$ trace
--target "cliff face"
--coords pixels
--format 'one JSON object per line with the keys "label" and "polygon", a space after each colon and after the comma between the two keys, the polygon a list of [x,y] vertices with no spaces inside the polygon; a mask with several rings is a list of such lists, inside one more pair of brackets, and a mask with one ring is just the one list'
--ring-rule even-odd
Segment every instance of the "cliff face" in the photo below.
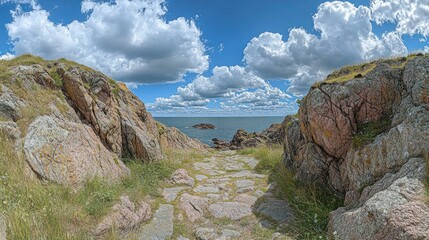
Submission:
{"label": "cliff face", "polygon": [[288,117],[284,149],[284,164],[295,171],[297,179],[306,183],[316,182],[329,188],[345,197],[345,207],[332,212],[330,222],[330,232],[338,239],[427,239],[429,235],[429,209],[424,200],[427,154],[429,150],[429,55],[389,60],[384,60],[355,67],[346,68],[332,74],[325,81],[315,84],[301,103],[298,118]]}
{"label": "cliff face", "polygon": [[17,141],[16,147],[18,152],[23,152],[30,168],[38,177],[63,184],[80,185],[86,180],[97,176],[113,180],[120,178],[129,172],[120,158],[136,158],[144,162],[162,159],[164,150],[172,148],[184,150],[197,149],[202,150],[207,147],[198,141],[189,138],[176,129],[170,129],[156,122],[146,110],[144,104],[121,83],[117,83],[101,73],[75,63],[64,60],[48,61],[32,56],[26,55],[10,61],[0,61],[0,129]]}

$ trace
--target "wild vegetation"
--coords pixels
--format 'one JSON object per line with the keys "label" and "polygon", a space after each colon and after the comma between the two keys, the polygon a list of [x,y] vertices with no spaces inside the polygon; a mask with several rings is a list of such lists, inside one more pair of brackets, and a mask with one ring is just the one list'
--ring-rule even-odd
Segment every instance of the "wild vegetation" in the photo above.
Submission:
{"label": "wild vegetation", "polygon": [[[22,156],[16,153],[12,142],[2,132],[0,134],[0,214],[6,218],[8,223],[7,234],[10,239],[89,239],[91,232],[99,221],[119,199],[121,195],[128,195],[133,201],[144,200],[150,203],[156,209],[158,193],[157,189],[163,184],[163,180],[169,177],[174,170],[188,161],[192,161],[204,157],[196,153],[168,153],[165,160],[142,165],[140,161],[129,159],[125,160],[126,165],[130,168],[132,174],[117,184],[109,184],[100,179],[93,179],[80,189],[74,189],[37,179],[26,171],[31,171]],[[112,233],[110,237],[114,238],[116,234]]]}
{"label": "wild vegetation", "polygon": [[390,123],[389,119],[383,119],[379,121],[364,123],[359,126],[358,125],[358,130],[354,137],[353,138],[353,144],[354,146],[359,148],[371,142],[375,137],[389,129],[390,125]]}
{"label": "wild vegetation", "polygon": [[240,154],[251,155],[258,159],[259,162],[255,169],[260,172],[269,173],[269,181],[275,184],[274,193],[276,197],[286,200],[294,210],[295,218],[292,225],[288,226],[285,230],[286,234],[297,239],[329,239],[327,234],[328,214],[332,211],[340,207],[342,203],[342,199],[329,192],[314,185],[306,185],[298,182],[294,177],[294,173],[281,164],[283,151],[280,146],[270,147],[262,147],[247,149],[240,151]]}

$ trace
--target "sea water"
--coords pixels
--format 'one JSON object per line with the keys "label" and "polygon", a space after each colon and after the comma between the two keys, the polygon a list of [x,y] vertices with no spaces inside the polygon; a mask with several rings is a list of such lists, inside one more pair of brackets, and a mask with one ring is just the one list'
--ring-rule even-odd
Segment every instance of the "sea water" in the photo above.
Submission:
{"label": "sea water", "polygon": [[[195,138],[207,144],[212,145],[212,139],[216,138],[227,141],[230,141],[238,129],[243,129],[249,132],[259,132],[267,128],[274,123],[281,123],[285,117],[155,117],[156,120],[170,127],[175,127],[192,138]],[[198,129],[192,128],[192,125],[203,123],[213,124],[216,128],[214,129]]]}

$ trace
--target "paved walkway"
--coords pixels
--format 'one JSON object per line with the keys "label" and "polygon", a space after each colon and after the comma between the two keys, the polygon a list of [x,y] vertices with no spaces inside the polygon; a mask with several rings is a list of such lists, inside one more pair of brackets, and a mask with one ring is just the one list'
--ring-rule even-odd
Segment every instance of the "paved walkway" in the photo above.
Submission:
{"label": "paved walkway", "polygon": [[[268,176],[254,172],[253,169],[259,161],[251,157],[239,155],[234,151],[226,151],[214,154],[200,162],[193,163],[192,169],[186,169],[190,176],[181,180],[183,184],[173,184],[162,191],[164,199],[153,220],[143,228],[140,239],[148,240],[153,239],[199,239],[204,240],[225,239],[287,239],[283,235],[277,232],[284,225],[292,221],[291,210],[286,202],[272,197],[267,181]],[[175,218],[173,219],[159,219],[162,218]]]}

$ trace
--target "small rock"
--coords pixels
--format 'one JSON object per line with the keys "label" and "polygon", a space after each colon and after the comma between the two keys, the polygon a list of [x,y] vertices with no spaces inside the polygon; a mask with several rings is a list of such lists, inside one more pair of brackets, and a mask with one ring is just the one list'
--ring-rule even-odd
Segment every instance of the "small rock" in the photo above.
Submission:
{"label": "small rock", "polygon": [[165,188],[163,191],[163,196],[164,198],[168,203],[174,201],[179,193],[186,188],[184,187],[177,187],[175,188]]}
{"label": "small rock", "polygon": [[207,176],[203,175],[197,175],[194,177],[198,180],[196,181],[202,181],[208,178]]}
{"label": "small rock", "polygon": [[173,234],[173,228],[174,208],[172,205],[166,204],[162,204],[157,211],[154,216],[153,220],[148,224],[144,226],[140,234],[139,240],[160,240],[169,239]]}
{"label": "small rock", "polygon": [[272,223],[269,221],[265,219],[264,219],[260,221],[259,224],[261,227],[265,228],[269,228],[269,229],[273,227]]}
{"label": "small rock", "polygon": [[181,196],[180,201],[180,208],[184,211],[187,216],[189,221],[193,222],[203,216],[204,209],[205,210],[208,206],[208,202],[209,202],[208,198],[201,197],[189,195],[188,193],[185,193]]}
{"label": "small rock", "polygon": [[241,234],[240,232],[233,230],[228,229],[224,229],[223,231],[222,229],[222,237],[223,239],[227,239],[240,236]]}
{"label": "small rock", "polygon": [[274,220],[280,224],[287,223],[291,221],[293,217],[292,212],[293,211],[291,207],[290,207],[288,203],[282,200],[272,198],[268,198],[263,202],[256,208],[255,212],[262,215],[263,216],[268,217]]}
{"label": "small rock", "polygon": [[117,204],[112,207],[112,212],[105,217],[103,219],[98,225],[93,233],[97,236],[103,235],[114,228],[119,230],[121,233],[125,233],[136,227],[142,223],[150,219],[151,215],[151,210],[150,205],[142,201],[137,205],[131,202],[128,196],[121,196],[121,202]]}
{"label": "small rock", "polygon": [[233,220],[237,220],[249,215],[252,213],[252,209],[247,204],[235,202],[218,202],[220,203],[216,203],[209,206],[209,209],[212,214],[215,218],[224,218],[222,217],[228,218]]}
{"label": "small rock", "polygon": [[200,240],[212,240],[217,239],[218,236],[217,235],[215,232],[215,229],[211,228],[198,228],[195,233],[197,239]]}
{"label": "small rock", "polygon": [[264,195],[266,193],[262,192],[264,191],[258,190],[256,192],[255,190],[255,195],[258,197],[260,197]]}
{"label": "small rock", "polygon": [[174,184],[182,184],[190,186],[194,186],[195,182],[195,180],[191,177],[190,177],[185,169],[177,169],[173,174],[171,178],[170,177],[170,182]]}
{"label": "small rock", "polygon": [[238,188],[237,193],[242,193],[246,192],[253,191],[254,181],[250,180],[237,180],[235,183],[237,187]]}

